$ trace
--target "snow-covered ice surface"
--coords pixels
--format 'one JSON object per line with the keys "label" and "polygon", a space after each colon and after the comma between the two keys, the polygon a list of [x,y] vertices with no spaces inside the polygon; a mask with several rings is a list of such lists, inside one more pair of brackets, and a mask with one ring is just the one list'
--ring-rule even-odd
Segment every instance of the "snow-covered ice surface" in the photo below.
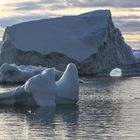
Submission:
{"label": "snow-covered ice surface", "polygon": [[11,27],[6,29],[6,31],[8,34],[8,38],[13,41],[14,45],[18,48],[25,51],[36,51],[42,54],[48,54],[52,52],[58,52],[64,54],[69,57],[75,59],[79,61],[81,61],[90,56],[91,54],[96,53],[98,48],[103,41],[109,16],[110,16],[110,11],[107,10],[103,12],[102,11],[95,11],[90,13],[84,14],[77,16],[66,16],[58,18],[39,20],[41,21],[33,21],[25,23],[17,24]]}
{"label": "snow-covered ice surface", "polygon": [[0,82],[25,82],[31,77],[42,72],[45,68],[41,67],[27,66],[29,67],[23,66],[17,66],[13,64],[9,64],[5,63],[0,67]]}
{"label": "snow-covered ice surface", "polygon": [[57,81],[55,81],[55,68],[46,69],[41,73],[32,77],[22,86],[18,87],[15,89],[7,93],[1,94],[0,95],[0,104],[5,105],[14,105],[18,104],[23,105],[29,105],[48,106],[54,106],[57,104],[74,104],[78,101],[79,97],[79,81],[77,69],[75,65],[71,63],[71,64],[68,65],[64,73],[61,78]]}
{"label": "snow-covered ice surface", "polygon": [[57,90],[57,94],[56,103],[61,104],[71,103],[70,104],[77,102],[79,98],[79,83],[78,72],[76,66],[73,64],[69,64],[66,69],[63,75],[56,83]]}
{"label": "snow-covered ice surface", "polygon": [[33,77],[26,82],[25,85],[24,89],[26,93],[31,94],[39,106],[44,106],[55,105],[56,93],[55,75],[55,69],[53,68],[48,69],[45,73],[42,73]]}
{"label": "snow-covered ice surface", "polygon": [[[18,66],[14,64],[12,64],[4,63],[0,68],[0,82],[12,82],[10,83],[19,82],[25,82],[30,78],[35,75],[42,73],[40,72],[44,73],[50,68],[48,68],[40,66],[23,66],[25,65]],[[55,71],[55,76],[57,81],[62,75],[64,73],[60,71],[55,69],[54,67]]]}

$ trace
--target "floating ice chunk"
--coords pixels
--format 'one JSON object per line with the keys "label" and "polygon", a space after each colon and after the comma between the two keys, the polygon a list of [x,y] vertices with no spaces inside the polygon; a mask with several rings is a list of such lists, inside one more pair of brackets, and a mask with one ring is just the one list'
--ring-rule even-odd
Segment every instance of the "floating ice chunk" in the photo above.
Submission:
{"label": "floating ice chunk", "polygon": [[110,76],[113,77],[121,77],[122,75],[122,70],[118,68],[113,69],[110,73]]}
{"label": "floating ice chunk", "polygon": [[[54,67],[55,73],[55,80],[59,80],[63,74],[63,72],[55,69]],[[41,72],[43,73],[41,74],[45,74],[47,72],[49,72],[47,71],[51,68],[47,68]]]}
{"label": "floating ice chunk", "polygon": [[31,78],[22,86],[18,87],[12,91],[8,92],[9,93],[0,94],[0,104],[5,105],[25,105],[32,106],[30,105],[47,106],[54,106],[57,104],[74,104],[78,101],[79,97],[79,82],[78,73],[75,65],[71,63],[71,64],[68,65],[64,73],[60,79],[56,83],[55,78],[55,68],[51,68],[47,69],[40,74],[36,75]]}
{"label": "floating ice chunk", "polygon": [[[25,83],[28,79],[36,75],[41,73],[45,73],[45,70],[46,72],[49,68],[44,67],[40,66],[23,66],[25,65],[18,66],[14,64],[12,64],[4,63],[0,68],[0,82],[13,82],[11,83],[17,82],[21,82]],[[55,79],[57,80],[61,79],[60,78],[63,74],[63,72],[55,69]]]}
{"label": "floating ice chunk", "polygon": [[54,68],[51,68],[47,70],[46,73],[42,73],[33,77],[26,82],[25,85],[24,90],[29,94],[31,94],[39,106],[50,106],[55,105],[56,92],[55,75]]}
{"label": "floating ice chunk", "polygon": [[56,104],[73,104],[77,102],[79,98],[79,83],[78,72],[76,67],[75,64],[71,63],[70,65],[69,63],[63,75],[60,79],[60,80],[56,82],[57,89],[57,93]]}
{"label": "floating ice chunk", "polygon": [[5,63],[0,67],[0,82],[25,82],[31,77],[37,74],[42,72],[42,69],[40,72],[36,67],[36,71],[34,68],[34,71],[30,72],[25,71],[27,70],[23,70],[19,67],[21,66],[17,66],[13,64],[9,64]]}

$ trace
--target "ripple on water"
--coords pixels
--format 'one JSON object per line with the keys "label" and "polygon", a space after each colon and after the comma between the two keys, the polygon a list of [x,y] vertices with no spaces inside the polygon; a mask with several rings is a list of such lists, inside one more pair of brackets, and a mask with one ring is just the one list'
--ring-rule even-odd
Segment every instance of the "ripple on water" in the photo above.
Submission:
{"label": "ripple on water", "polygon": [[[140,78],[133,77],[135,78],[96,78],[86,83],[80,85],[80,99],[77,105],[57,106],[56,108],[22,107],[0,107],[0,139],[2,140],[6,139],[21,140],[27,140],[25,139],[34,140],[39,140],[37,139],[45,140],[60,139],[64,140],[68,139],[85,140],[90,139],[104,140],[113,139],[117,140],[121,139],[132,140],[139,140],[140,134],[140,110],[139,112],[140,106],[140,83],[139,85]],[[8,88],[2,87],[6,90]]]}

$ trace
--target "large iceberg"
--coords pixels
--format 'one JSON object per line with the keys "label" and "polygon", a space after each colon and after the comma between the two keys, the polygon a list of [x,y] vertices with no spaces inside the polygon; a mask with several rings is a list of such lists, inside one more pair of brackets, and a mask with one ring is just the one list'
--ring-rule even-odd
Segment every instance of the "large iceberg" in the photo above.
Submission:
{"label": "large iceberg", "polygon": [[135,63],[135,58],[130,47],[125,43],[120,31],[114,25],[112,21],[111,12],[108,10],[99,10],[87,13],[76,16],[67,16],[55,18],[33,21],[17,24],[6,28],[3,39],[3,43],[0,55],[0,64],[6,63],[14,63],[18,65],[40,65],[48,67],[54,67],[59,70],[64,70],[67,64],[71,62],[76,64],[80,74],[90,74],[100,72],[107,68],[114,66],[130,64]]}
{"label": "large iceberg", "polygon": [[76,66],[73,64],[69,64],[66,69],[64,73],[61,78],[57,81],[55,79],[55,69],[53,68],[48,69],[42,73],[39,74],[34,76],[27,81],[23,86],[18,87],[14,90],[11,91],[7,93],[0,94],[0,104],[5,105],[25,105],[32,106],[30,105],[45,106],[54,106],[57,104],[74,104],[78,101],[79,97],[79,85],[78,72]]}

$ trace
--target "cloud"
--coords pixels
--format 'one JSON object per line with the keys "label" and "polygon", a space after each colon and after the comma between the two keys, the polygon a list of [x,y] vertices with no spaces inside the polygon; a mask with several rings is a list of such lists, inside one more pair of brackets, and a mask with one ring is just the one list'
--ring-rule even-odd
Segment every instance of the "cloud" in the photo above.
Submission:
{"label": "cloud", "polygon": [[40,0],[37,2],[42,3],[56,3],[64,1],[65,0]]}
{"label": "cloud", "polygon": [[70,5],[74,7],[111,7],[109,6],[114,7],[124,7],[122,8],[126,7],[124,8],[135,7],[140,7],[140,1],[138,0],[132,0],[134,1],[128,0],[93,0],[95,1],[89,0],[66,0],[66,4],[67,2],[69,6]]}
{"label": "cloud", "polygon": [[136,7],[140,7],[140,0],[132,0],[134,1],[128,0],[31,0],[33,1],[25,0],[21,1],[23,2],[16,0],[11,0],[14,2],[12,3],[13,2],[6,4],[6,5],[10,7],[16,7],[15,10],[31,10],[40,9],[44,7],[42,6],[50,6],[52,10],[53,6],[54,8],[53,10],[65,7],[63,6],[72,7],[82,7],[80,8],[85,7],[121,7],[125,8]]}
{"label": "cloud", "polygon": [[139,15],[134,16],[136,15],[129,15],[127,16],[117,16],[113,17],[113,20],[116,26],[122,30],[124,32],[135,32],[140,31],[140,22],[139,18],[140,20],[140,15],[138,16]]}
{"label": "cloud", "polygon": [[21,2],[13,5],[16,7],[14,10],[26,11],[27,10],[33,10],[42,9],[42,5],[40,3],[34,2]]}
{"label": "cloud", "polygon": [[[111,9],[114,22],[117,27],[120,28],[123,33],[127,33],[127,37],[129,33],[136,32],[140,32],[140,26],[139,28],[140,22],[140,0],[132,0],[134,1],[128,0],[21,0],[23,1],[15,0],[11,0],[9,1],[7,0],[7,4],[6,2],[5,5],[1,5],[0,12],[1,12],[0,21],[0,26],[10,26],[17,23],[24,22],[31,20],[35,20],[44,18],[48,18],[53,17],[65,15],[77,14],[97,9]],[[128,41],[130,38],[129,36]]]}
{"label": "cloud", "polygon": [[42,14],[36,15],[33,14],[32,16],[32,14],[27,16],[28,15],[21,16],[9,17],[11,18],[7,17],[9,18],[4,18],[0,19],[0,26],[3,27],[7,26],[11,26],[15,24],[22,23],[20,22],[25,22],[33,20],[48,19],[48,18],[57,17],[58,15],[53,14],[49,13],[48,14],[44,14],[40,15]]}
{"label": "cloud", "polygon": [[127,31],[131,32],[135,32],[140,31],[140,21],[129,21],[125,22],[122,22],[122,28],[124,32],[129,32]]}

